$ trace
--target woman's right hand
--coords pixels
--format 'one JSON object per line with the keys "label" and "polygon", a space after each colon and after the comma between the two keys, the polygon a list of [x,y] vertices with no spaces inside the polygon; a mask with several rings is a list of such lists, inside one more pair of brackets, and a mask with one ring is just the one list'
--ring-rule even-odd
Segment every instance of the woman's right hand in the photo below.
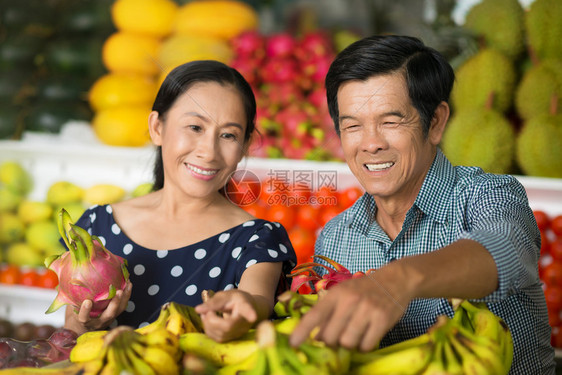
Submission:
{"label": "woman's right hand", "polygon": [[129,280],[124,290],[118,290],[115,295],[106,308],[98,317],[94,318],[90,317],[90,312],[94,303],[90,300],[85,300],[80,307],[80,311],[76,312],[73,306],[67,306],[65,316],[65,321],[64,328],[71,330],[80,335],[85,332],[89,331],[105,329],[113,322],[116,317],[124,311],[130,298],[132,289],[132,284]]}

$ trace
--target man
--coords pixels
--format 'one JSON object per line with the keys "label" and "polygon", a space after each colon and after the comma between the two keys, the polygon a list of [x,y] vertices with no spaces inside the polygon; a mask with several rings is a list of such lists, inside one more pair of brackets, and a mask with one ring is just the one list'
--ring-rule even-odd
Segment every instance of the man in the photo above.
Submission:
{"label": "man", "polygon": [[373,275],[341,283],[330,290],[303,319],[291,337],[291,343],[298,346],[315,327],[319,328],[317,337],[331,345],[370,350],[380,341],[381,347],[424,334],[440,314],[454,315],[447,299],[453,297],[485,301],[492,311],[504,319],[512,331],[515,349],[511,374],[554,374],[554,352],[551,344],[546,305],[538,274],[540,235],[524,189],[513,176],[487,174],[477,167],[453,167],[438,147],[446,127],[450,112],[448,101],[454,80],[454,71],[441,55],[417,39],[403,36],[374,36],[356,42],[340,53],[332,64],[326,78],[328,106],[341,141],[347,164],[366,192],[355,204],[328,223],[317,240],[316,251],[342,264],[352,272],[377,268]]}

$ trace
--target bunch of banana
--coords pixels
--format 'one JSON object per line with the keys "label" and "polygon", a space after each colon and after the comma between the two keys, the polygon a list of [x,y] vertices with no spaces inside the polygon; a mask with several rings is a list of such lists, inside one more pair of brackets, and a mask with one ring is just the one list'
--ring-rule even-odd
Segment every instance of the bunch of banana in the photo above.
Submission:
{"label": "bunch of banana", "polygon": [[274,306],[274,311],[278,318],[289,317],[297,317],[299,318],[311,309],[316,304],[322,293],[320,294],[302,294],[292,291],[286,291],[279,295],[276,303]]}
{"label": "bunch of banana", "polygon": [[161,308],[159,315],[155,321],[145,326],[136,329],[136,331],[142,334],[145,334],[161,327],[164,327],[171,332],[178,336],[188,332],[203,332],[203,324],[199,315],[192,306],[185,305],[174,302],[166,302]]}
{"label": "bunch of banana", "polygon": [[436,322],[426,333],[415,338],[366,353],[352,352],[352,365],[354,375],[373,374],[446,374],[453,375],[460,374],[497,375],[508,374],[513,357],[513,343],[510,331],[504,321],[489,310],[485,304],[473,304],[466,300],[454,302],[455,313],[453,317],[439,316]]}
{"label": "bunch of banana", "polygon": [[179,348],[178,337],[163,327],[154,330],[146,334],[142,334],[127,326],[120,326],[108,331],[89,335],[81,340],[71,351],[71,362],[76,363],[90,363],[93,370],[94,364],[98,365],[96,371],[84,372],[84,374],[117,375],[124,373],[144,375],[179,375],[180,367],[179,361],[182,354]]}
{"label": "bunch of banana", "polygon": [[210,361],[204,358],[198,356],[194,354],[185,352],[183,355],[181,363],[182,369],[181,375],[215,375],[218,369],[218,367]]}
{"label": "bunch of banana", "polygon": [[217,374],[222,375],[245,374],[252,374],[263,375],[267,374],[278,375],[288,375],[315,374],[319,375],[344,374],[349,370],[350,358],[350,352],[344,349],[334,350],[320,343],[310,340],[295,349],[290,346],[288,336],[276,330],[275,325],[270,321],[263,321],[256,328],[255,340],[257,347],[253,353],[240,362],[222,367],[218,370]]}

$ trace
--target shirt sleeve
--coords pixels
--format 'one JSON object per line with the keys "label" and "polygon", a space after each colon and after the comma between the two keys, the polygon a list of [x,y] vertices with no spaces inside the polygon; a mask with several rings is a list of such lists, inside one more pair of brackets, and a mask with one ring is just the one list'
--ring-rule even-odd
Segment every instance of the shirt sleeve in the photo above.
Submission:
{"label": "shirt sleeve", "polygon": [[296,265],[296,255],[285,229],[282,225],[278,223],[265,221],[255,229],[248,238],[248,240],[241,250],[240,255],[237,260],[238,265],[236,277],[239,281],[243,273],[247,268],[254,264],[264,262],[283,262],[283,274],[288,274],[292,268]]}
{"label": "shirt sleeve", "polygon": [[514,177],[505,176],[504,178],[486,182],[478,190],[467,209],[468,230],[459,237],[477,241],[488,250],[496,263],[499,284],[497,290],[481,300],[485,302],[497,302],[531,285],[535,285],[539,282],[538,269],[538,261],[540,254],[540,234],[524,188]]}

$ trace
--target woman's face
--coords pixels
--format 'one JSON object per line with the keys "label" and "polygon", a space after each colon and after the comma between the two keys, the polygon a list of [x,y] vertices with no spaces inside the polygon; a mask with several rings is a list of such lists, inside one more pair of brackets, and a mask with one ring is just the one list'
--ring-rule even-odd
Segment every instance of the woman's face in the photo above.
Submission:
{"label": "woman's face", "polygon": [[158,112],[152,112],[149,119],[149,126],[153,142],[162,148],[162,158],[164,166],[165,186],[172,184],[191,196],[204,197],[215,194],[223,187],[245,153],[244,137],[246,128],[246,117],[243,102],[239,92],[232,85],[224,85],[214,82],[202,82],[195,84],[179,97],[167,113],[163,122],[158,116]]}

